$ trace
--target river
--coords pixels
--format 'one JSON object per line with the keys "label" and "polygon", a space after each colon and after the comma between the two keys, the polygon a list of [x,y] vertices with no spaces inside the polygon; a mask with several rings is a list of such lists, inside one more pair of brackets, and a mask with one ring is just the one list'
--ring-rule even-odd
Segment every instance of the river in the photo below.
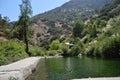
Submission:
{"label": "river", "polygon": [[100,59],[96,58],[80,57],[70,57],[66,58],[54,58],[42,59],[38,65],[35,72],[28,77],[27,80],[63,80],[78,79],[82,78],[97,77],[120,77],[120,59]]}

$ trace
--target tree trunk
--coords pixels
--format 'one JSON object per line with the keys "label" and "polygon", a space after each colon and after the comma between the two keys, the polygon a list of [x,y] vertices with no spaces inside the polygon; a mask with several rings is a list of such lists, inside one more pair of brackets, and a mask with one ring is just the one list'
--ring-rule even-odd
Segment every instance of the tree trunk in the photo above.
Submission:
{"label": "tree trunk", "polygon": [[30,52],[29,51],[28,43],[27,32],[27,26],[23,27],[25,28],[24,31],[24,38],[26,46],[25,50],[28,55],[31,56]]}

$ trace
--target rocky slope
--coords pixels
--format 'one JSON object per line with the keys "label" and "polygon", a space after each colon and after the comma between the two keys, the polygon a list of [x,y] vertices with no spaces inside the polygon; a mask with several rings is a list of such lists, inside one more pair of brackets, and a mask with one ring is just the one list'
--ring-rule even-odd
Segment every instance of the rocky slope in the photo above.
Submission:
{"label": "rocky slope", "polygon": [[102,8],[105,4],[109,3],[112,0],[70,0],[70,1],[66,3],[61,6],[49,11],[42,14],[39,14],[37,15],[32,18],[32,22],[31,25],[34,30],[34,34],[33,41],[35,44],[41,45],[48,44],[53,40],[58,38],[59,39],[64,36],[64,37],[70,35],[72,31],[72,27],[71,24],[75,22],[74,21],[78,19],[82,19],[84,20],[88,18],[94,14],[95,14],[95,10],[98,9]]}

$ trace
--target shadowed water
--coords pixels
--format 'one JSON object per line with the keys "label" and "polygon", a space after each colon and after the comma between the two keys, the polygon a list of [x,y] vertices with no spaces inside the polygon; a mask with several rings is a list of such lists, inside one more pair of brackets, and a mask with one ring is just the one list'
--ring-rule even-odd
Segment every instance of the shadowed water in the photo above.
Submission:
{"label": "shadowed water", "polygon": [[79,78],[97,77],[117,77],[119,76],[120,78],[120,59],[98,59],[94,58],[80,57],[82,58],[78,57],[73,57],[75,58],[53,58],[45,59],[41,60],[35,72],[31,75],[30,76],[27,80],[67,80]]}

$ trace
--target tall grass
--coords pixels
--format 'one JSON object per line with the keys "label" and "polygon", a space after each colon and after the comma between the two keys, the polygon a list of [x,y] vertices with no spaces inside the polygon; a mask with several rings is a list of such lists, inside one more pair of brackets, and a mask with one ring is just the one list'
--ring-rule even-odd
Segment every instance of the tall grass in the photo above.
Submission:
{"label": "tall grass", "polygon": [[17,61],[18,60],[28,57],[27,53],[25,51],[25,47],[24,43],[20,42],[12,41],[13,40],[6,42],[0,42],[0,65],[6,64]]}

